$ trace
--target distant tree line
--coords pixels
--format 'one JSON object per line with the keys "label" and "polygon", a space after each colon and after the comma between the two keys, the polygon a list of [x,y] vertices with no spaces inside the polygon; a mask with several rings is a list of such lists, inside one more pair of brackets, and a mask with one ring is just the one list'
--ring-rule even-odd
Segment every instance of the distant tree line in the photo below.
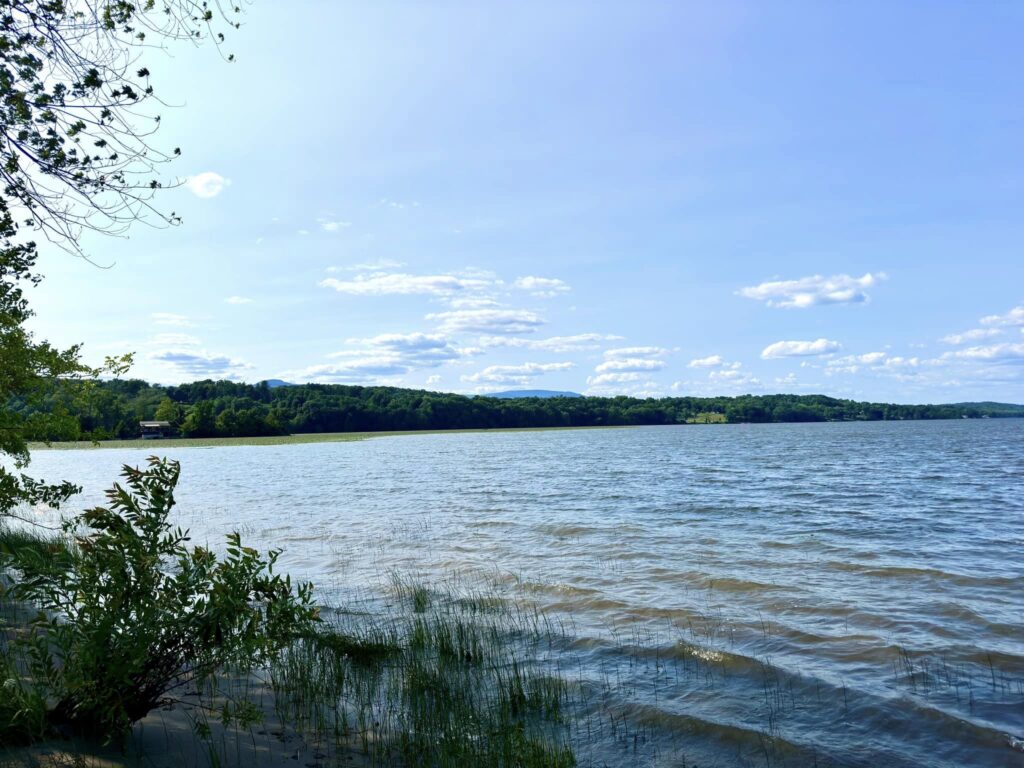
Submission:
{"label": "distant tree line", "polygon": [[[208,380],[174,386],[153,385],[141,380],[98,381],[85,388],[55,387],[50,395],[29,405],[10,404],[25,409],[29,440],[53,440],[138,438],[140,420],[168,421],[182,437],[239,437],[303,433],[500,428],[654,425],[725,422],[734,423],[906,420],[1024,416],[1024,407],[989,402],[942,405],[909,405],[859,402],[818,395],[746,395],[735,397],[678,397],[647,400],[627,397],[576,397],[502,399],[396,388],[313,384],[271,387],[264,381],[256,385]],[[46,413],[47,419],[33,420],[33,412]]]}

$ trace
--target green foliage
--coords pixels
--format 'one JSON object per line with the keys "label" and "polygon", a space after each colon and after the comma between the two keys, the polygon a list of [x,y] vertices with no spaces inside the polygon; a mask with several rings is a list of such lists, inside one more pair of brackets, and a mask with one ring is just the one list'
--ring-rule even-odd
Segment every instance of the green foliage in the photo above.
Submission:
{"label": "green foliage", "polygon": [[117,483],[108,493],[109,505],[88,510],[67,523],[65,529],[75,544],[63,555],[33,547],[4,545],[0,538],[0,557],[21,576],[9,590],[12,597],[40,608],[27,637],[18,640],[32,681],[45,687],[49,725],[116,736],[157,706],[167,694],[183,685],[206,678],[221,667],[264,664],[297,637],[311,632],[317,619],[311,584],[292,585],[289,577],[274,573],[278,550],[264,555],[242,545],[238,534],[229,534],[223,558],[206,548],[188,546],[188,533],[168,523],[179,473],[179,464],[153,457],[147,469],[124,467],[125,487]]}
{"label": "green foliage", "polygon": [[[142,54],[168,40],[199,40],[212,37],[219,46],[225,36],[213,26],[238,28],[239,6],[196,0],[134,3],[124,2],[75,3],[58,0],[8,0],[0,4],[0,169],[5,194],[0,201],[0,216],[18,215],[19,225],[43,231],[46,236],[76,251],[81,229],[121,233],[144,213],[155,213],[164,223],[176,223],[176,214],[162,215],[151,206],[152,195],[163,185],[154,172],[157,164],[180,155],[179,149],[158,150],[146,141],[159,125],[161,116],[147,107],[161,104],[156,96],[153,70],[139,60]],[[34,243],[22,245],[26,252],[34,252]]]}
{"label": "green foliage", "polygon": [[[57,393],[44,401],[48,413],[62,412],[79,426],[80,433],[126,439],[138,437],[138,420],[184,412],[179,432],[185,437],[248,437],[286,434],[426,430],[645,425],[694,423],[793,422],[924,419],[1024,415],[1024,407],[992,404],[916,405],[866,403],[815,395],[746,395],[735,397],[679,397],[655,399],[589,397],[500,399],[396,388],[312,384],[271,388],[227,381],[200,381],[167,388],[131,380],[99,383],[102,407],[85,413],[80,402]],[[38,432],[35,439],[65,440],[64,433]]]}
{"label": "green foliage", "polygon": [[175,403],[169,398],[165,397],[161,401],[156,410],[154,416],[155,420],[168,422],[175,428],[180,428],[184,418],[184,408],[179,404]]}
{"label": "green foliage", "polygon": [[[101,372],[82,364],[78,345],[63,351],[33,337],[24,326],[32,314],[24,291],[41,280],[36,268],[38,246],[28,233],[40,233],[61,248],[80,254],[79,238],[83,230],[122,234],[135,221],[149,213],[166,225],[180,221],[173,212],[165,215],[153,208],[152,197],[162,184],[155,174],[158,164],[180,155],[179,150],[159,151],[147,142],[160,123],[160,115],[147,111],[147,104],[157,105],[151,70],[139,58],[165,41],[213,39],[219,47],[225,37],[214,25],[237,28],[240,7],[197,0],[167,0],[163,2],[65,2],[61,0],[0,1],[0,321],[0,454],[12,460],[0,467],[0,518],[21,504],[45,503],[55,507],[75,492],[74,484],[42,484],[20,473],[29,460],[25,439],[45,434],[47,439],[107,438],[127,428],[125,424],[99,425],[97,415],[111,410],[103,398],[110,393],[83,384]],[[125,359],[105,365],[103,373],[124,369]]]}
{"label": "green foliage", "polygon": [[48,484],[37,481],[20,472],[29,462],[26,438],[43,434],[48,439],[74,439],[83,435],[83,428],[108,404],[97,401],[97,396],[106,395],[108,390],[95,387],[95,379],[102,373],[117,374],[127,370],[131,357],[109,358],[102,368],[91,368],[80,362],[78,346],[60,351],[44,341],[36,341],[24,325],[32,315],[24,294],[25,287],[38,283],[39,278],[34,272],[35,249],[9,244],[14,228],[9,212],[0,212],[0,250],[0,455],[11,456],[13,467],[0,465],[0,517],[8,515],[17,505],[43,503],[57,507],[78,490],[72,483]]}

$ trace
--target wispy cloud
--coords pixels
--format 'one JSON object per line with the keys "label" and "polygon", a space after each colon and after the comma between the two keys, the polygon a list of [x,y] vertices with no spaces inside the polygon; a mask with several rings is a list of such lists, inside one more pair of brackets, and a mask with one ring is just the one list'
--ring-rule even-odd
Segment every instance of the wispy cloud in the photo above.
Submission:
{"label": "wispy cloud", "polygon": [[741,363],[737,362],[728,362],[720,355],[713,355],[702,358],[693,359],[689,362],[688,367],[693,368],[718,369],[737,369],[741,367]]}
{"label": "wispy cloud", "polygon": [[327,267],[326,271],[329,273],[350,272],[377,272],[400,268],[405,266],[405,262],[384,258],[380,258],[375,261],[350,265],[332,266]]}
{"label": "wispy cloud", "polygon": [[761,386],[761,381],[755,376],[741,370],[735,369],[722,369],[709,371],[708,377],[709,381],[724,385],[728,385],[730,389],[739,388],[756,388]]}
{"label": "wispy cloud", "polygon": [[207,171],[187,177],[183,185],[198,197],[206,199],[215,197],[221,193],[225,188],[231,184],[231,180],[213,171]]}
{"label": "wispy cloud", "polygon": [[827,277],[816,275],[793,280],[768,281],[755,286],[741,288],[738,295],[765,302],[769,307],[788,308],[805,308],[825,304],[846,304],[867,302],[870,298],[866,291],[887,277],[884,273],[868,273],[860,277],[843,274]]}
{"label": "wispy cloud", "polygon": [[649,372],[663,369],[666,364],[664,360],[648,358],[615,358],[604,361],[595,367],[595,372],[599,374],[611,372]]}
{"label": "wispy cloud", "polygon": [[974,346],[959,350],[947,352],[941,356],[945,359],[955,359],[971,361],[996,363],[1003,362],[1024,362],[1024,343],[1000,343],[986,346]]}
{"label": "wispy cloud", "polygon": [[468,383],[498,384],[505,385],[525,385],[541,375],[549,372],[571,370],[576,364],[572,362],[545,363],[529,362],[516,365],[496,365],[490,366],[476,373],[462,376],[461,380]]}
{"label": "wispy cloud", "polygon": [[648,376],[638,372],[618,372],[616,373],[604,373],[593,376],[587,378],[587,384],[592,387],[599,387],[611,384],[620,384],[644,381]]}
{"label": "wispy cloud", "polygon": [[844,374],[855,374],[865,368],[875,372],[889,372],[919,367],[924,361],[917,357],[909,357],[894,355],[884,351],[875,351],[866,353],[837,357],[827,361],[825,371],[826,375]]}
{"label": "wispy cloud", "polygon": [[177,349],[168,349],[155,352],[150,355],[151,360],[169,365],[181,373],[189,377],[214,378],[236,378],[244,372],[253,368],[252,364],[221,354],[215,354],[204,351]]}
{"label": "wispy cloud", "polygon": [[226,297],[225,302],[233,305],[239,305],[248,304],[253,302],[252,298],[235,295],[235,296]]}
{"label": "wispy cloud", "polygon": [[529,292],[531,295],[542,298],[552,298],[556,296],[567,292],[571,290],[570,286],[560,279],[531,276],[518,277],[513,284],[517,288]]}
{"label": "wispy cloud", "polygon": [[1001,315],[991,315],[981,318],[980,323],[985,326],[1006,327],[1024,327],[1024,306],[1018,306]]}
{"label": "wispy cloud", "polygon": [[151,313],[151,319],[156,325],[183,327],[189,327],[195,325],[187,316],[179,314],[163,312]]}
{"label": "wispy cloud", "polygon": [[822,338],[811,341],[780,341],[769,345],[762,352],[760,356],[764,359],[807,356],[818,356],[837,352],[842,348],[838,342]]}
{"label": "wispy cloud", "polygon": [[602,342],[621,340],[624,337],[608,334],[586,333],[567,336],[560,336],[543,339],[528,339],[515,337],[487,336],[481,337],[477,342],[484,348],[498,347],[507,347],[533,349],[559,353],[594,350],[599,349]]}
{"label": "wispy cloud", "polygon": [[595,367],[593,376],[587,377],[588,393],[597,395],[612,394],[631,394],[637,396],[646,396],[657,389],[658,385],[650,378],[652,374],[665,368],[666,363],[663,359],[671,350],[656,346],[634,346],[608,349],[603,354],[604,360]]}
{"label": "wispy cloud", "polygon": [[341,293],[372,296],[395,295],[423,295],[448,296],[462,291],[482,289],[488,287],[488,282],[483,280],[452,275],[414,275],[399,273],[374,273],[358,275],[350,280],[340,280],[336,278],[328,278],[319,282],[320,286],[331,288]]}
{"label": "wispy cloud", "polygon": [[969,341],[976,341],[993,337],[998,336],[1004,333],[1003,329],[998,327],[989,327],[972,329],[961,333],[947,335],[941,339],[945,343],[957,345],[965,343]]}
{"label": "wispy cloud", "polygon": [[428,314],[425,319],[439,323],[438,329],[443,332],[464,332],[488,334],[516,334],[533,332],[546,321],[531,311],[514,309],[467,309]]}
{"label": "wispy cloud", "polygon": [[320,225],[321,229],[327,232],[336,232],[351,227],[351,222],[345,221],[320,218],[316,220]]}
{"label": "wispy cloud", "polygon": [[381,334],[373,337],[361,339],[348,339],[347,343],[355,347],[330,354],[329,357],[388,357],[405,366],[409,369],[435,366],[458,359],[472,353],[459,347],[442,335],[416,332],[405,334]]}
{"label": "wispy cloud", "polygon": [[652,346],[635,346],[609,349],[604,352],[604,357],[609,359],[616,358],[660,357],[669,354],[669,350],[662,347]]}
{"label": "wispy cloud", "polygon": [[403,334],[382,334],[367,338],[353,338],[346,341],[347,347],[328,355],[334,362],[316,365],[288,373],[288,377],[303,381],[327,381],[343,383],[385,383],[384,378],[399,377],[416,370],[433,368],[477,354],[477,350],[458,346],[442,335],[418,333]]}

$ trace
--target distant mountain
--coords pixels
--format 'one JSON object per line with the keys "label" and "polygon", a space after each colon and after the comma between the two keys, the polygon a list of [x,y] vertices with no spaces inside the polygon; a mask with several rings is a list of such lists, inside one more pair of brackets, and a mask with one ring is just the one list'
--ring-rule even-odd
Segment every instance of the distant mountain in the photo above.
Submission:
{"label": "distant mountain", "polygon": [[507,391],[489,393],[484,396],[489,397],[503,399],[530,398],[579,398],[583,396],[578,393],[566,391],[536,390],[511,390]]}
{"label": "distant mountain", "polygon": [[294,386],[294,384],[278,379],[269,379],[265,381],[269,388],[272,388]]}

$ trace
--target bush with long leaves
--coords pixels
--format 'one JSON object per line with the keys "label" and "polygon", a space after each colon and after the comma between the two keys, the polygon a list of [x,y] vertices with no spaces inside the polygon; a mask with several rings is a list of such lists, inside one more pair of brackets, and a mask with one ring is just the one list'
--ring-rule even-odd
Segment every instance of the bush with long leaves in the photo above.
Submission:
{"label": "bush with long leaves", "polygon": [[201,681],[219,669],[233,665],[258,665],[267,661],[295,637],[308,633],[318,619],[310,583],[295,583],[274,571],[278,549],[264,555],[242,544],[237,533],[229,534],[223,557],[204,547],[189,545],[188,533],[168,521],[179,476],[179,463],[151,457],[146,469],[123,467],[124,486],[116,484],[108,492],[109,506],[87,510],[64,524],[70,546],[64,551],[47,552],[38,548],[10,548],[0,555],[21,574],[11,589],[12,596],[40,608],[27,636],[20,640],[33,685],[44,685],[50,703],[46,720],[51,728],[103,734],[114,739],[184,685]]}

